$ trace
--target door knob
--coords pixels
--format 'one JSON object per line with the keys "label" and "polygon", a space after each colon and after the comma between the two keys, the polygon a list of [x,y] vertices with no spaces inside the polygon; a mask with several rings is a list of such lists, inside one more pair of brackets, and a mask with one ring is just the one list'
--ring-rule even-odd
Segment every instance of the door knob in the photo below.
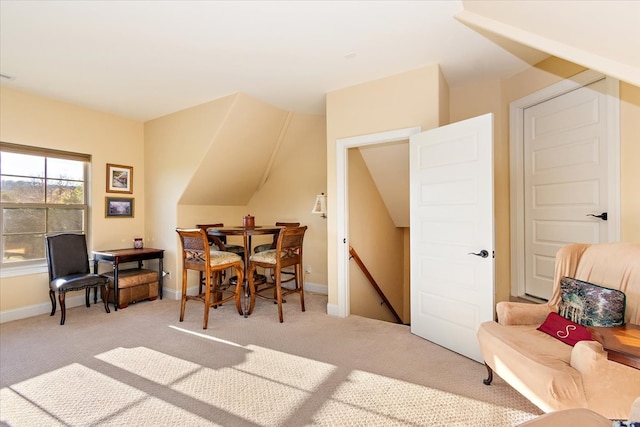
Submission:
{"label": "door knob", "polygon": [[602,219],[602,220],[607,221],[607,212],[604,212],[599,215],[591,214],[587,214],[587,216],[591,216]]}
{"label": "door knob", "polygon": [[487,258],[489,255],[488,251],[483,249],[479,253],[475,253],[471,252],[468,254],[478,256],[483,258]]}

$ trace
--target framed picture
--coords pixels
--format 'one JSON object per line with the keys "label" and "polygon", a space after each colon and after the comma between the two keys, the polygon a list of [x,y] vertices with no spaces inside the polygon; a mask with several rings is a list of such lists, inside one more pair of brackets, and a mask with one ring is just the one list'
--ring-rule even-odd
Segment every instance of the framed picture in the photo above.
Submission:
{"label": "framed picture", "polygon": [[106,191],[114,193],[125,193],[132,194],[133,192],[132,188],[133,182],[133,167],[111,164],[106,164],[106,170],[107,174],[106,179]]}
{"label": "framed picture", "polygon": [[134,198],[105,197],[105,217],[115,217],[134,218]]}

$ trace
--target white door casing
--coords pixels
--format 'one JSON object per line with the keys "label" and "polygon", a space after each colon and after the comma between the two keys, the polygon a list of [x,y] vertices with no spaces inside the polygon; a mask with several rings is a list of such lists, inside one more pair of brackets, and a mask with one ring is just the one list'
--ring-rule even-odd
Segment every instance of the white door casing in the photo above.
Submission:
{"label": "white door casing", "polygon": [[349,270],[349,227],[348,220],[349,216],[348,205],[348,150],[355,147],[407,140],[413,135],[420,132],[420,127],[409,127],[395,130],[336,139],[336,228],[335,243],[337,250],[336,256],[337,276],[337,301],[335,305],[327,303],[327,314],[346,318],[350,313]]}
{"label": "white door casing", "polygon": [[[619,154],[617,82],[598,73],[587,71],[515,102],[511,104],[511,259],[512,295],[527,296],[549,299],[551,291],[556,251],[564,244],[574,242],[614,241],[619,239]],[[608,212],[607,222],[586,215]]]}
{"label": "white door casing", "polygon": [[[410,139],[410,186],[411,314],[411,332],[481,363],[483,361],[475,334],[481,322],[494,320],[494,255],[493,174],[493,115],[488,114],[414,135]],[[483,250],[487,252],[487,257],[476,256]]]}
{"label": "white door casing", "polygon": [[556,252],[564,245],[575,242],[596,243],[608,241],[608,221],[591,216],[607,212],[607,165],[605,96],[602,91],[605,85],[604,79],[525,109],[524,126],[524,196],[525,218],[525,291],[527,295],[548,300],[552,293]]}

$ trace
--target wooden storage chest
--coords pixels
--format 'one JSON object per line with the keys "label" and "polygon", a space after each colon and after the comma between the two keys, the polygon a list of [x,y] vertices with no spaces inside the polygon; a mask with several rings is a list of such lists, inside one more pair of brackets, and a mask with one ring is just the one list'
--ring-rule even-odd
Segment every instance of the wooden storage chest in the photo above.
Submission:
{"label": "wooden storage chest", "polygon": [[[159,286],[158,277],[158,272],[152,270],[140,268],[133,268],[131,269],[123,269],[118,272],[118,302],[119,308],[126,308],[129,304],[146,299],[151,301],[157,299]],[[103,274],[109,278],[110,295],[109,298],[113,304],[115,293],[113,290],[114,283],[113,276],[113,272]]]}

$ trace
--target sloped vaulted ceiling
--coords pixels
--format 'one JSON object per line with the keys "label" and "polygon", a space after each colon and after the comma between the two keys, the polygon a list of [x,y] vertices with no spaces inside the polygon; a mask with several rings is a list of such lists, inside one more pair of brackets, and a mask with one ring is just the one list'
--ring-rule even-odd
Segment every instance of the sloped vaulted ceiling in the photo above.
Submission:
{"label": "sloped vaulted ceiling", "polygon": [[243,94],[239,94],[228,110],[221,125],[212,137],[209,147],[201,153],[193,154],[203,157],[179,200],[179,204],[202,205],[235,206],[246,205],[259,187],[269,172],[272,157],[276,154],[279,142],[286,131],[289,113]]}
{"label": "sloped vaulted ceiling", "polygon": [[[601,72],[637,86],[640,86],[640,1],[604,1],[600,0],[586,1],[499,1],[493,0],[477,1],[463,0],[464,11],[457,13],[456,18],[482,34],[493,33],[519,43]],[[489,36],[495,43],[502,44],[499,39]]]}
{"label": "sloped vaulted ceiling", "polygon": [[410,227],[409,176],[409,140],[403,141],[359,147],[360,152],[392,220],[396,227]]}

